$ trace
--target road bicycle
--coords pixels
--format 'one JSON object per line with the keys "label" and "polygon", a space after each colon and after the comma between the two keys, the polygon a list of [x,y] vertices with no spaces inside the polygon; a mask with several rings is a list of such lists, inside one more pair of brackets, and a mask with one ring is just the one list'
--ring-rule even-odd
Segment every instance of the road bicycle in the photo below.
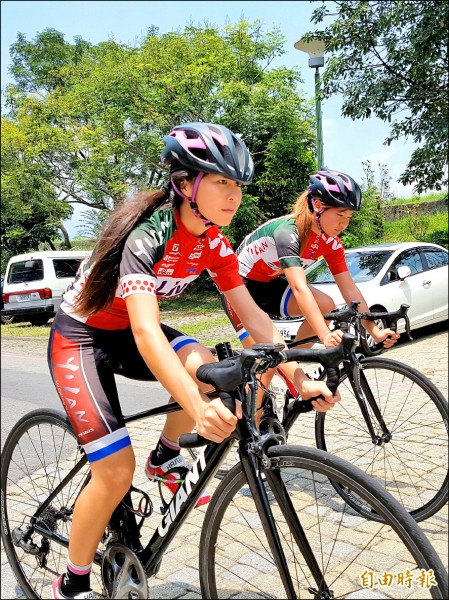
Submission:
{"label": "road bicycle", "polygon": [[[285,445],[286,434],[276,414],[269,393],[265,397],[260,425],[256,425],[256,400],[260,374],[289,360],[317,361],[325,368],[329,388],[334,391],[339,381],[341,364],[355,351],[356,336],[345,334],[343,342],[335,349],[283,349],[282,345],[263,344],[198,369],[199,380],[212,385],[226,406],[234,411],[236,401],[242,402],[243,415],[231,437],[218,444],[200,438],[195,434],[180,436],[182,447],[204,447],[189,471],[178,473],[180,488],[170,500],[164,499],[163,486],[159,486],[162,514],[158,515],[151,497],[155,488],[145,489],[132,486],[114,512],[95,555],[92,583],[97,595],[108,598],[148,598],[148,579],[157,574],[166,551],[207,486],[217,485],[202,523],[199,550],[199,578],[203,598],[306,598],[322,600],[366,597],[366,593],[389,598],[448,598],[447,572],[442,562],[415,520],[378,482],[353,465],[329,453],[313,447]],[[89,464],[63,412],[43,408],[22,417],[9,434],[2,453],[1,495],[1,534],[6,554],[24,594],[29,598],[48,598],[51,584],[65,567],[72,515],[76,499],[89,479]],[[125,417],[126,422],[144,423],[145,430],[150,429],[145,419],[155,419],[181,407],[172,403]],[[220,482],[214,475],[235,441],[239,448],[240,460]],[[335,485],[343,486],[360,510],[355,510],[333,490]],[[374,512],[381,517],[380,521],[363,519],[361,512]]]}
{"label": "road bicycle", "polygon": [[[362,319],[379,320],[396,332],[398,319],[405,319],[405,332],[411,338],[407,304],[392,312],[358,312],[358,301],[323,316],[332,323],[331,327],[355,334],[358,340],[356,352],[351,353],[343,363],[339,384],[342,400],[326,413],[316,411],[313,425],[314,439],[309,442],[354,464],[380,481],[411,514],[418,523],[435,514],[448,502],[448,404],[441,392],[427,377],[405,364],[377,355],[383,348],[382,344],[373,345],[361,323]],[[269,389],[276,397],[278,415],[288,436],[288,440],[294,443],[308,436],[311,424],[303,414],[314,409],[310,401],[302,401],[292,383],[278,370]],[[234,451],[217,474],[221,477],[239,457]],[[314,379],[322,379],[327,375],[319,365],[307,374]],[[286,342],[290,348],[300,345],[319,343],[319,338],[312,337],[300,342]],[[351,504],[351,498],[342,487],[336,485],[336,490]],[[376,518],[375,514],[361,513],[368,518]],[[370,356],[364,356],[363,351],[368,348]]]}
{"label": "road bicycle", "polygon": [[[398,361],[371,355],[383,349],[383,344],[370,345],[370,356],[354,353],[345,361],[339,383],[339,389],[342,399],[333,409],[325,413],[315,413],[315,440],[317,447],[344,458],[378,479],[414,517],[419,522],[435,514],[448,502],[448,403],[437,387],[425,375]],[[326,319],[333,318],[335,328],[353,332],[359,339],[358,349],[366,348],[368,344],[362,320],[380,320],[396,332],[398,319],[404,318],[406,334],[411,338],[407,304],[392,312],[358,312],[358,302],[353,302],[348,306],[325,315]],[[285,393],[282,419],[285,430],[290,431],[299,414],[291,405],[294,390],[290,385]],[[313,373],[316,378],[324,378],[323,370],[319,368]],[[301,409],[311,409],[309,401]]]}

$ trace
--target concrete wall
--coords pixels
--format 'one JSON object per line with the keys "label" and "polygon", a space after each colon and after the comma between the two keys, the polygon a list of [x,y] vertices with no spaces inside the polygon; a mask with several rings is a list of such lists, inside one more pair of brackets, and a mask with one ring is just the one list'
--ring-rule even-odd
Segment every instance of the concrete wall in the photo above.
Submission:
{"label": "concrete wall", "polygon": [[447,212],[448,208],[447,200],[441,199],[443,200],[439,200],[424,202],[419,204],[415,203],[386,206],[382,208],[382,212],[386,221],[388,222],[398,220],[410,216],[409,210],[412,209],[412,214],[415,214],[415,209],[417,215],[428,214],[433,214],[437,212]]}

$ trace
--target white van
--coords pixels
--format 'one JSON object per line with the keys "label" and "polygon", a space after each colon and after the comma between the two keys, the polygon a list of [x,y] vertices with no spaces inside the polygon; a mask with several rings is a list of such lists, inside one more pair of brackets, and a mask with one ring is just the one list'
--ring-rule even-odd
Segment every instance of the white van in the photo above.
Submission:
{"label": "white van", "polygon": [[62,295],[70,284],[74,281],[77,270],[82,260],[91,254],[91,251],[42,251],[18,255],[11,258],[8,263],[3,284],[3,299],[4,305],[1,315],[3,322],[13,317],[17,320],[29,321],[34,325],[42,325],[55,315],[61,303]]}

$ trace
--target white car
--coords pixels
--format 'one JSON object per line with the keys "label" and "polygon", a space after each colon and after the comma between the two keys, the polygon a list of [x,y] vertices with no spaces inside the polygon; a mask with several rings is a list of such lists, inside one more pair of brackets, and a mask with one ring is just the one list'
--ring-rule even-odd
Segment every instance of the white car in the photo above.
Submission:
{"label": "white car", "polygon": [[13,319],[28,320],[34,325],[44,325],[55,315],[61,303],[63,293],[74,280],[76,272],[82,260],[90,255],[89,251],[39,251],[18,255],[11,258],[8,263],[3,284],[2,297],[4,304],[1,311],[2,322],[9,322]]}
{"label": "white car", "polygon": [[[410,306],[408,313],[412,330],[421,327],[448,319],[448,251],[443,247],[436,244],[419,242],[406,242],[375,245],[345,250],[346,259],[351,276],[363,295],[371,311],[393,311],[398,309],[402,303]],[[331,297],[337,307],[344,306],[345,302],[324,260],[320,259],[306,270],[307,282]],[[302,319],[293,320],[275,320],[276,325],[287,340],[293,338]],[[403,318],[398,323],[398,331],[402,333],[405,329]]]}

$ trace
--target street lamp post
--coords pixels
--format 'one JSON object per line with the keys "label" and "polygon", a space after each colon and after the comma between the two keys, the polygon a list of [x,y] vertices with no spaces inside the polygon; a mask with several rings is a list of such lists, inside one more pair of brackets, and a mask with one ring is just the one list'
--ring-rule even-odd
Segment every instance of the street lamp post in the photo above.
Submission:
{"label": "street lamp post", "polygon": [[316,113],[317,135],[317,156],[318,170],[324,167],[323,135],[322,130],[322,116],[320,92],[320,78],[319,67],[324,66],[324,57],[325,45],[324,41],[318,38],[316,38],[310,41],[305,41],[301,39],[294,44],[294,47],[299,50],[305,52],[309,55],[309,67],[315,68],[315,97]]}

